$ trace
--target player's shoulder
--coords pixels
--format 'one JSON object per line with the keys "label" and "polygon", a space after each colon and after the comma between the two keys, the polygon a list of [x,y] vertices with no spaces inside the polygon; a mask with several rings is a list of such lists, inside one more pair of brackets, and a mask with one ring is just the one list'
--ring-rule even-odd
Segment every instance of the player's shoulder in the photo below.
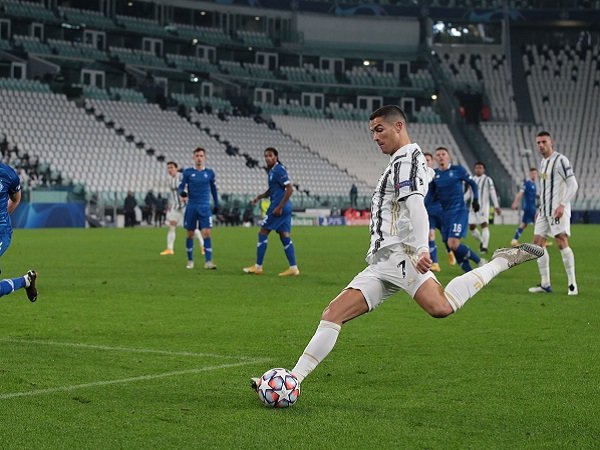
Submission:
{"label": "player's shoulder", "polygon": [[19,178],[17,173],[15,169],[8,165],[0,162],[0,174],[3,178],[11,180],[18,180]]}
{"label": "player's shoulder", "polygon": [[570,162],[567,156],[561,153],[558,153],[557,151],[557,157],[556,155],[557,160],[561,161],[566,164],[570,164]]}
{"label": "player's shoulder", "polygon": [[273,171],[276,173],[283,174],[287,174],[287,169],[283,164],[279,163],[273,167]]}

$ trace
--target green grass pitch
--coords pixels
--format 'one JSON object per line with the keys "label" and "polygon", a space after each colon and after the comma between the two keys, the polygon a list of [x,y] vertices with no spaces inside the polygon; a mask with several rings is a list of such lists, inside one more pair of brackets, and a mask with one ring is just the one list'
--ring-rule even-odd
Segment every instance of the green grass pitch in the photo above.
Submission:
{"label": "green grass pitch", "polygon": [[[178,230],[175,256],[159,257],[166,240],[166,229],[15,230],[12,246],[0,261],[3,277],[19,276],[31,267],[39,270],[39,301],[31,305],[22,290],[0,299],[0,448],[189,449],[346,448],[459,449],[520,448],[598,448],[600,440],[600,282],[596,269],[600,226],[573,226],[571,244],[575,254],[580,295],[568,298],[565,272],[556,246],[549,247],[554,295],[527,294],[527,288],[540,282],[536,264],[532,262],[503,273],[455,315],[445,319],[431,319],[404,293],[389,299],[380,309],[345,325],[333,352],[304,383],[299,402],[287,410],[265,409],[249,387],[249,379],[273,367],[292,367],[316,328],[322,310],[363,266],[369,238],[367,228],[294,228],[293,238],[302,275],[297,278],[278,278],[276,274],[287,266],[277,234],[271,234],[264,276],[243,275],[241,268],[254,262],[257,228],[214,228],[213,245],[218,271],[205,271],[198,252],[195,270],[185,270],[184,231]],[[514,227],[492,226],[491,249],[510,243]],[[449,267],[444,256],[439,280],[444,284],[461,273],[459,267]],[[523,233],[531,239],[531,227]]]}

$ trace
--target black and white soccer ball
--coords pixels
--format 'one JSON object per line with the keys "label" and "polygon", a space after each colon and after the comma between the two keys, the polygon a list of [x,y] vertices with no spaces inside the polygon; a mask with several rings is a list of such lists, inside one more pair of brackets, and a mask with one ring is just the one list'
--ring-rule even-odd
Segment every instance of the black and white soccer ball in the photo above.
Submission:
{"label": "black and white soccer ball", "polygon": [[297,378],[289,371],[283,368],[275,368],[267,371],[259,380],[257,391],[259,398],[264,405],[268,407],[281,408],[286,408],[292,406],[298,399],[300,392],[300,384]]}

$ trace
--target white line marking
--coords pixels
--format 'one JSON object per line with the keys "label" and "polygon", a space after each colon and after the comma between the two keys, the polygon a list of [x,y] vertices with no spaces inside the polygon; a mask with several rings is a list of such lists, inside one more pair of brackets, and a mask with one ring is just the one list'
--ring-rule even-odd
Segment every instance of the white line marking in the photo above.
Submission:
{"label": "white line marking", "polygon": [[7,342],[29,344],[35,344],[90,349],[125,352],[159,354],[173,356],[207,357],[243,360],[251,360],[254,358],[234,355],[223,355],[207,353],[181,352],[162,350],[138,348],[116,347],[100,345],[77,343],[59,342],[39,340],[33,340],[9,338],[0,339],[0,342]]}
{"label": "white line marking", "polygon": [[180,375],[191,374],[240,366],[254,363],[265,362],[265,359],[258,359],[256,360],[247,361],[236,363],[232,363],[193,369],[184,370],[152,375],[146,375],[121,379],[93,382],[69,386],[65,386],[28,391],[3,394],[0,394],[0,400],[4,400],[19,397],[33,396],[38,395],[49,394],[57,392],[66,392],[78,389],[93,387],[127,383],[139,381],[152,380],[176,376]]}

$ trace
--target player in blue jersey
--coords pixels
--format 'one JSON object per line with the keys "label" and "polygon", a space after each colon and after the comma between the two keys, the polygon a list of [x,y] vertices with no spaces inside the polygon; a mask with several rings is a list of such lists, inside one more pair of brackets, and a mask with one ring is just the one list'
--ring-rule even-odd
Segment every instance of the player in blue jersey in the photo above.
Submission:
{"label": "player in blue jersey", "polygon": [[204,241],[205,260],[204,269],[217,269],[212,260],[212,240],[211,235],[213,210],[211,209],[210,196],[213,200],[214,211],[218,213],[219,203],[214,171],[206,166],[206,150],[200,147],[195,149],[193,155],[195,167],[185,169],[179,187],[179,194],[187,203],[184,218],[184,226],[187,231],[186,245],[188,260],[186,268],[190,269],[194,268],[193,252],[195,231],[197,227],[201,230],[201,234]]}
{"label": "player in blue jersey", "polygon": [[529,168],[529,179],[525,180],[520,190],[516,194],[512,206],[512,210],[517,210],[521,205],[522,200],[523,214],[522,219],[520,224],[516,231],[511,243],[512,246],[518,246],[520,237],[527,225],[535,222],[535,217],[537,209],[537,187],[536,183],[538,175],[538,172],[536,168]]}
{"label": "player in blue jersey", "polygon": [[[0,162],[0,257],[8,250],[11,243],[12,237],[12,223],[9,215],[14,211],[21,201],[21,190],[20,181],[18,176],[14,169]],[[33,270],[29,270],[25,275],[17,278],[0,280],[0,296],[8,295],[18,289],[25,288],[28,299],[34,303],[37,299],[38,293],[36,287],[36,283],[37,273]]]}
{"label": "player in blue jersey", "polygon": [[252,199],[252,204],[256,204],[260,200],[264,198],[270,198],[270,204],[265,217],[261,222],[258,236],[256,264],[243,269],[244,273],[257,274],[262,274],[264,257],[266,253],[269,233],[273,230],[279,233],[289,265],[288,269],[280,273],[279,276],[298,276],[300,272],[296,264],[295,251],[290,234],[291,230],[292,204],[290,198],[293,192],[293,188],[286,169],[279,161],[278,152],[275,148],[270,147],[264,150],[264,156],[268,171],[268,190]]}
{"label": "player in blue jersey", "polygon": [[473,195],[472,206],[475,212],[479,211],[479,197],[477,185],[463,166],[451,164],[449,151],[444,147],[438,147],[434,153],[439,167],[435,172],[435,176],[431,185],[434,197],[439,200],[443,210],[442,238],[453,252],[457,261],[465,272],[471,271],[469,260],[473,260],[478,266],[481,262],[480,257],[460,240],[466,236],[468,221],[468,211],[464,201],[464,190],[463,183],[467,183],[471,187]]}

